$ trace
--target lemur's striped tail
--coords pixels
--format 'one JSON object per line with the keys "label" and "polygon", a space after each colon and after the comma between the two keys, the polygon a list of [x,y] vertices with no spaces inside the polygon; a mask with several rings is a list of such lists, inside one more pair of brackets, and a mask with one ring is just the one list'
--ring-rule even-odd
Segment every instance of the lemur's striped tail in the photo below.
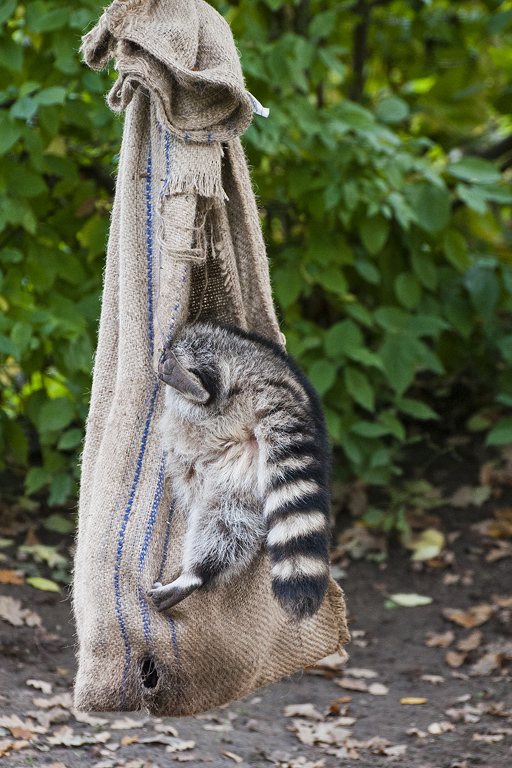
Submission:
{"label": "lemur's striped tail", "polygon": [[329,521],[327,471],[324,447],[309,438],[304,433],[300,436],[288,434],[275,454],[267,457],[268,489],[264,504],[264,511],[267,522],[267,547],[272,563],[271,577],[273,594],[283,608],[294,618],[299,620],[311,616],[320,608],[326,592],[329,574]]}

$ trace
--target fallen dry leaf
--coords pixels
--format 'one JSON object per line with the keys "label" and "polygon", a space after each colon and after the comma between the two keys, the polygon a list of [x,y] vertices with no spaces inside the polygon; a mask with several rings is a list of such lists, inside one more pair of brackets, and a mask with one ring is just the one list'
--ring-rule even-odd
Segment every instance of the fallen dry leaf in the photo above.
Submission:
{"label": "fallen dry leaf", "polygon": [[429,647],[447,647],[455,640],[455,636],[454,631],[450,630],[444,633],[427,632],[428,638],[425,642],[425,645]]}
{"label": "fallen dry leaf", "polygon": [[226,751],[221,751],[221,755],[222,754],[228,757],[234,761],[234,762],[239,763],[243,762],[243,758],[240,756],[234,753]]}
{"label": "fallen dry leaf", "polygon": [[74,731],[72,727],[65,725],[53,732],[53,736],[48,736],[46,741],[55,746],[64,746],[68,747],[81,746],[87,744],[93,744],[104,743],[110,739],[110,733],[106,732],[91,734],[77,735]]}
{"label": "fallen dry leaf", "polygon": [[413,550],[412,561],[422,561],[431,560],[439,555],[445,544],[445,537],[441,532],[432,528],[422,531],[420,535],[413,536],[407,546],[408,548]]}
{"label": "fallen dry leaf", "polygon": [[127,746],[133,743],[137,743],[139,739],[138,735],[136,734],[134,735],[126,735],[121,738],[121,746]]}
{"label": "fallen dry leaf", "polygon": [[52,693],[52,685],[48,682],[40,680],[30,679],[26,681],[26,686],[30,686],[42,691],[43,694],[48,695]]}
{"label": "fallen dry leaf", "polygon": [[[154,726],[155,731],[162,733],[166,733],[171,735],[177,738],[179,736],[178,732],[174,726],[168,723],[156,723]],[[146,722],[146,720],[143,721]]]}
{"label": "fallen dry leaf", "polygon": [[482,658],[477,661],[470,669],[470,676],[476,676],[487,675],[495,670],[499,669],[507,663],[512,661],[512,641],[502,639],[487,646],[487,651]]}
{"label": "fallen dry leaf", "polygon": [[358,678],[370,679],[378,677],[378,673],[372,670],[363,668],[344,668],[344,674],[350,677],[360,679]]}
{"label": "fallen dry leaf", "polygon": [[172,741],[169,743],[167,743],[166,752],[170,753],[181,752],[191,750],[195,748],[196,744],[195,742],[191,740],[187,741],[171,737],[167,737]]}
{"label": "fallen dry leaf", "polygon": [[279,750],[277,750],[267,755],[268,760],[281,768],[323,768],[325,765],[325,759],[323,758],[317,761],[312,761],[302,755],[294,756],[290,753],[283,752]]}
{"label": "fallen dry leaf", "polygon": [[20,601],[9,596],[0,596],[0,619],[7,621],[14,626],[20,627],[24,625],[31,626],[41,626],[42,622],[39,615],[29,609],[23,609]]}
{"label": "fallen dry leaf", "polygon": [[482,605],[472,606],[466,611],[459,609],[446,608],[441,611],[444,617],[468,629],[481,625],[490,619],[493,614],[493,607],[488,604],[480,604]]}
{"label": "fallen dry leaf", "polygon": [[491,488],[487,486],[472,487],[467,485],[465,485],[458,488],[448,501],[452,507],[463,508],[470,505],[481,506],[489,497],[491,493]]}
{"label": "fallen dry leaf", "polygon": [[426,738],[428,735],[428,733],[415,727],[410,728],[406,730],[406,735],[416,736],[419,738]]}
{"label": "fallen dry leaf", "polygon": [[443,721],[439,722],[435,722],[430,724],[427,728],[428,732],[433,735],[439,735],[449,731],[455,731],[455,726],[451,722],[447,721]]}
{"label": "fallen dry leaf", "polygon": [[495,605],[500,608],[512,608],[512,597],[501,597],[496,595],[492,595],[492,600]]}
{"label": "fallen dry leaf", "polygon": [[421,675],[420,680],[436,685],[438,684],[442,684],[445,682],[445,678],[438,675],[425,674]]}
{"label": "fallen dry leaf", "polygon": [[457,644],[457,648],[459,651],[468,652],[472,651],[479,647],[481,643],[483,636],[481,630],[476,630],[467,637],[460,640]]}
{"label": "fallen dry leaf", "polygon": [[368,688],[368,692],[372,695],[378,696],[385,695],[389,694],[389,688],[381,683],[376,682],[371,684]]}
{"label": "fallen dry leaf", "polygon": [[73,700],[70,693],[66,692],[67,693],[59,694],[55,695],[49,699],[46,699],[38,697],[32,700],[35,705],[43,709],[48,709],[57,706],[67,709],[71,709]]}
{"label": "fallen dry leaf", "polygon": [[123,717],[125,718],[115,720],[109,727],[113,730],[128,730],[134,728],[140,728],[147,722],[148,718],[139,719],[135,719],[128,717]]}
{"label": "fallen dry leaf", "polygon": [[[29,719],[23,720],[17,715],[7,715],[5,716],[0,716],[0,726],[9,730],[15,738],[21,738],[17,735],[16,734],[22,731],[30,734],[30,738],[35,738],[33,734],[43,734],[47,731],[44,727],[36,725]],[[23,738],[29,738],[29,736],[20,736]]]}
{"label": "fallen dry leaf", "polygon": [[47,731],[53,723],[63,723],[68,721],[72,714],[67,710],[62,709],[59,707],[56,707],[46,710],[26,711],[26,715],[36,720]]}
{"label": "fallen dry leaf", "polygon": [[503,740],[504,736],[503,734],[485,734],[473,733],[473,738],[472,736],[473,741],[478,741],[488,743],[495,743]]}
{"label": "fallen dry leaf", "polygon": [[0,583],[9,584],[20,585],[24,585],[24,578],[15,571],[11,570],[6,570],[0,569]]}
{"label": "fallen dry leaf", "polygon": [[419,705],[423,704],[427,702],[427,699],[422,697],[404,697],[400,699],[400,704],[405,705]]}
{"label": "fallen dry leaf", "polygon": [[302,704],[290,705],[285,707],[284,713],[285,717],[304,717],[319,721],[324,721],[324,716],[314,708],[313,704],[309,703]]}
{"label": "fallen dry leaf", "polygon": [[300,741],[307,746],[314,746],[315,743],[332,744],[342,743],[350,736],[351,732],[346,728],[340,725],[338,720],[334,721],[318,723],[313,723],[301,720],[293,720],[291,728],[297,735]]}
{"label": "fallen dry leaf", "polygon": [[323,674],[326,673],[335,673],[340,671],[342,666],[345,664],[348,658],[348,653],[344,652],[343,655],[337,652],[320,660],[313,665],[306,668],[306,671],[311,672],[315,672]]}
{"label": "fallen dry leaf", "polygon": [[345,689],[350,690],[362,692],[366,692],[368,689],[368,685],[362,680],[353,679],[346,677],[334,681],[337,685]]}
{"label": "fallen dry leaf", "polygon": [[493,512],[495,520],[490,523],[487,532],[488,535],[494,538],[512,538],[512,507],[507,507],[494,510]]}
{"label": "fallen dry leaf", "polygon": [[11,739],[0,739],[0,756],[4,756],[8,754],[13,747],[14,743],[15,742]]}
{"label": "fallen dry leaf", "polygon": [[496,541],[494,548],[489,551],[485,557],[486,562],[495,562],[505,558],[512,557],[512,543],[507,541]]}
{"label": "fallen dry leaf", "polygon": [[402,756],[406,753],[407,749],[407,745],[396,745],[392,746],[383,747],[378,754],[382,754],[389,757],[398,757]]}
{"label": "fallen dry leaf", "polygon": [[464,663],[467,654],[459,652],[454,651],[450,651],[446,653],[445,659],[446,663],[451,667],[455,669],[459,668]]}
{"label": "fallen dry leaf", "polygon": [[108,724],[109,720],[105,718],[90,715],[86,713],[78,711],[74,707],[70,707],[70,711],[77,722],[81,722],[94,727],[101,726]]}

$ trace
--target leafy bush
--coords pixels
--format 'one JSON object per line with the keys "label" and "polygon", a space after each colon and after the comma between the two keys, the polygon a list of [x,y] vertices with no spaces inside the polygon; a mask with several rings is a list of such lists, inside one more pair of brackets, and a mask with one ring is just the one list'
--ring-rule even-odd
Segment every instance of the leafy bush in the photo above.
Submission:
{"label": "leafy bush", "polygon": [[[242,0],[215,4],[232,25],[250,90],[272,111],[268,120],[256,117],[245,138],[262,209],[276,299],[289,346],[323,397],[331,436],[340,453],[339,471],[378,485],[390,483],[405,445],[422,435],[423,423],[449,408],[464,415],[470,429],[492,429],[487,440],[496,443],[512,441],[512,419],[505,414],[512,404],[512,267],[509,224],[512,198],[509,185],[512,127],[506,112],[510,96],[512,3],[404,0],[340,2],[336,0]],[[0,209],[0,365],[3,460],[25,472],[27,495],[49,485],[51,505],[63,501],[75,492],[99,306],[103,260],[121,123],[104,105],[110,77],[87,70],[76,54],[79,38],[101,11],[97,1],[33,0],[23,5],[7,0],[0,11],[0,176],[3,193]],[[457,392],[464,394],[463,408],[456,401]]]}
{"label": "leafy bush", "polygon": [[[26,469],[26,491],[29,495],[49,484],[51,504],[62,502],[76,492],[77,454],[81,449],[100,302],[102,268],[113,190],[113,156],[118,150],[122,126],[108,109],[103,96],[109,85],[108,76],[93,73],[80,63],[77,52],[80,34],[98,17],[99,4],[93,0],[79,4],[35,1],[23,5],[9,0],[1,8],[2,38],[0,50],[0,182],[3,192],[0,205],[0,373],[2,388],[2,413],[0,423],[4,459]],[[34,446],[28,438],[36,434],[38,439]]]}

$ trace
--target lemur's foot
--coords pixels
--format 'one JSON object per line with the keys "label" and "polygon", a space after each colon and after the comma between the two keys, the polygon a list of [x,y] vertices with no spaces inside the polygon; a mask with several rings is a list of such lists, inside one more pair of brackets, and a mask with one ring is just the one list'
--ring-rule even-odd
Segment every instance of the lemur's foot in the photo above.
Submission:
{"label": "lemur's foot", "polygon": [[152,589],[147,592],[152,599],[159,612],[161,612],[173,607],[187,597],[202,585],[202,581],[197,577],[183,574],[168,585],[163,585],[159,582],[155,582]]}

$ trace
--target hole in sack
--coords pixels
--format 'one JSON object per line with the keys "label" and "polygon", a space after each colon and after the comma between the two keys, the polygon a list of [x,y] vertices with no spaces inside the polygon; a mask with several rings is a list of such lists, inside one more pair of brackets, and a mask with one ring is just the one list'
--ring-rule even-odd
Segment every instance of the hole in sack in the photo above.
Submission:
{"label": "hole in sack", "polygon": [[152,689],[156,687],[158,682],[158,674],[156,666],[153,658],[149,657],[144,659],[140,662],[142,682],[144,687]]}

